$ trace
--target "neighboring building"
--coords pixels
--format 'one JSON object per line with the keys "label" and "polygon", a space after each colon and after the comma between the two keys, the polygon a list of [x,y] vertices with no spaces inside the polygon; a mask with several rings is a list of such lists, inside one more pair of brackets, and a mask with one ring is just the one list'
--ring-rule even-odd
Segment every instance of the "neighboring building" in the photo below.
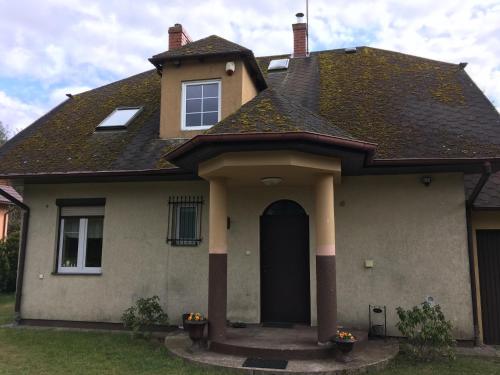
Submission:
{"label": "neighboring building", "polygon": [[[12,202],[6,198],[0,194],[0,242],[6,239],[8,234],[9,222],[9,216],[15,208]],[[0,189],[8,193],[20,201],[22,201],[22,197],[18,194],[16,190],[10,186],[0,184]]]}
{"label": "neighboring building", "polygon": [[211,340],[222,340],[227,320],[252,323],[277,322],[318,325],[318,341],[327,341],[339,325],[368,330],[368,305],[387,306],[388,334],[398,336],[396,306],[411,307],[430,298],[440,304],[453,325],[456,339],[484,338],[487,343],[500,343],[499,318],[499,292],[498,272],[500,233],[499,193],[500,115],[464,71],[464,64],[452,64],[369,47],[306,52],[306,24],[294,24],[294,55],[255,58],[252,51],[215,35],[192,42],[180,24],[170,28],[170,50],[150,58],[156,69],[71,97],[0,148],[0,176],[24,187],[24,201],[30,213],[22,288],[17,306],[22,322],[62,324],[66,321],[95,322],[119,322],[122,312],[139,297],[158,295],[174,324],[186,310],[208,312]]}

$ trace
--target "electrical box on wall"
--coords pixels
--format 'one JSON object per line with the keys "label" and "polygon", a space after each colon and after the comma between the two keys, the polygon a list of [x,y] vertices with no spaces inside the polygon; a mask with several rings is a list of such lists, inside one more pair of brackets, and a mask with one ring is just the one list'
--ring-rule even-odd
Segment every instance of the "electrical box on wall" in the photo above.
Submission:
{"label": "electrical box on wall", "polygon": [[370,259],[366,259],[364,262],[364,267],[367,268],[373,268],[374,266],[374,260]]}

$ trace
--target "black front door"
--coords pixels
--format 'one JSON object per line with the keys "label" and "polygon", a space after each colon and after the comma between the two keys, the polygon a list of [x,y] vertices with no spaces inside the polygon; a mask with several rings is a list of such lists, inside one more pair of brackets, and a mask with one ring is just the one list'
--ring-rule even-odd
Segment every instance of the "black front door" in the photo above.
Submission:
{"label": "black front door", "polygon": [[277,201],[266,210],[260,220],[261,249],[261,320],[265,323],[271,322],[282,323],[310,323],[310,292],[309,269],[309,228],[308,217],[302,207],[293,201]]}
{"label": "black front door", "polygon": [[480,290],[482,316],[483,338],[485,344],[496,345],[500,345],[500,230],[476,230]]}

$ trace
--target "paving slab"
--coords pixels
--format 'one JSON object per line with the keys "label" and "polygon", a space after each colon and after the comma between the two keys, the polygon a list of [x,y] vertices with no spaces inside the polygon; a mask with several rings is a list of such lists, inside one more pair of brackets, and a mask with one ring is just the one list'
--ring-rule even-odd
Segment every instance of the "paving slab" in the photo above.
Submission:
{"label": "paving slab", "polygon": [[310,374],[318,375],[351,374],[361,373],[371,370],[379,370],[385,368],[391,359],[395,357],[399,350],[399,343],[395,340],[390,340],[386,341],[380,340],[366,342],[351,354],[352,362],[344,363],[337,362],[334,358],[322,359],[300,360],[290,360],[286,369],[282,370],[277,369],[243,368],[242,364],[248,358],[241,356],[217,353],[207,350],[191,350],[191,342],[185,332],[176,332],[167,335],[165,339],[165,345],[168,351],[173,355],[180,358],[189,363],[206,368],[225,369],[235,373],[256,375],[259,374]]}

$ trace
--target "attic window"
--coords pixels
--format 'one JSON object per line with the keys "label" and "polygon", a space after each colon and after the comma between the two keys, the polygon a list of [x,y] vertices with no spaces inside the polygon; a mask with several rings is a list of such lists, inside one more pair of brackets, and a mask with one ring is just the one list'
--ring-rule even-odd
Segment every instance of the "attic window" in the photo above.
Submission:
{"label": "attic window", "polygon": [[268,71],[277,70],[286,70],[288,67],[289,63],[289,59],[287,58],[283,59],[281,59],[271,60],[268,67]]}
{"label": "attic window", "polygon": [[104,130],[123,129],[127,127],[128,125],[138,114],[141,111],[142,107],[121,107],[117,108],[97,126],[97,130]]}

